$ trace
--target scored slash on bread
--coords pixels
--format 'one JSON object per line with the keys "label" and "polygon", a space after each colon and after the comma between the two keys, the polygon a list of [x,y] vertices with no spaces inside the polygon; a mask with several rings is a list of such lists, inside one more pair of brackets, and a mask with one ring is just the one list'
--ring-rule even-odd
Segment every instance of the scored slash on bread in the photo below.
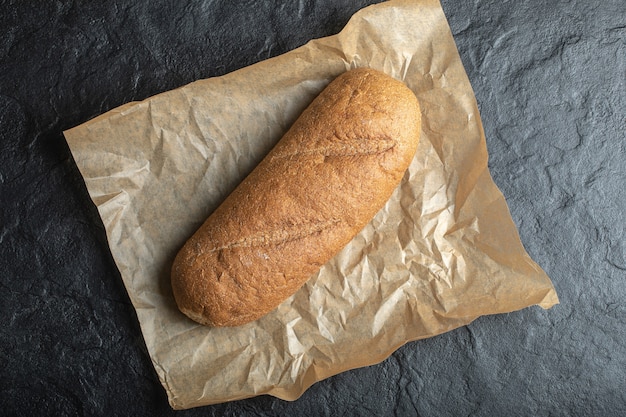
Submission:
{"label": "scored slash on bread", "polygon": [[279,245],[287,242],[304,238],[304,237],[318,233],[326,229],[337,225],[342,220],[336,219],[332,219],[324,221],[312,221],[287,225],[277,229],[267,230],[229,242],[221,246],[212,248],[206,250],[200,245],[196,246],[198,253],[210,252],[240,248],[248,248],[272,245]]}
{"label": "scored slash on bread", "polygon": [[[370,155],[382,153],[391,149],[396,145],[396,141],[390,138],[382,138],[375,140],[370,140],[363,138],[358,138],[357,140],[345,141],[338,139],[329,146],[318,148],[304,150],[288,154],[282,154],[278,153],[271,156],[274,158],[282,158],[313,157],[317,156],[325,158],[330,157],[343,157],[363,155]],[[338,138],[336,135],[334,138]]]}

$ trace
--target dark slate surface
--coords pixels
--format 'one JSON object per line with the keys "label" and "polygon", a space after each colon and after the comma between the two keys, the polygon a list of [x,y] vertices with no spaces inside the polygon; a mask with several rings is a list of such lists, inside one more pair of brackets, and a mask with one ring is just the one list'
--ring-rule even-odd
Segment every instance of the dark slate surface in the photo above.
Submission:
{"label": "dark slate surface", "polygon": [[193,7],[177,1],[139,0],[132,2],[54,2],[0,1],[0,415],[111,416],[217,415],[402,416],[611,416],[626,415],[626,245],[624,238],[626,163],[626,5],[623,0],[567,1],[443,1],[443,5],[482,112],[493,177],[505,195],[527,250],[554,280],[562,303],[548,312],[535,307],[505,315],[485,317],[448,334],[404,346],[380,365],[347,372],[316,384],[294,403],[263,397],[175,413],[171,410],[146,352],[137,320],[109,251],[103,229],[61,132],[128,101],[142,99],[198,79],[223,74],[296,47],[310,39],[338,33],[352,13],[371,1],[284,1],[276,6],[250,0],[235,7],[225,0],[197,2]]}

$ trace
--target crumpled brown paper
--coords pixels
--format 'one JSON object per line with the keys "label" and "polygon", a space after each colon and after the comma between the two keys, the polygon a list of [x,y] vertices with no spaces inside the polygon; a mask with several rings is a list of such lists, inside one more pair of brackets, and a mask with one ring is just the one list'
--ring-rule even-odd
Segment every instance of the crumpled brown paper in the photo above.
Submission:
{"label": "crumpled brown paper", "polygon": [[[436,0],[387,2],[358,11],[339,35],[313,41],[289,53],[218,78],[199,81],[138,103],[130,103],[66,132],[67,141],[105,225],[111,249],[139,319],[149,353],[173,408],[180,409],[267,394],[290,400],[297,399],[312,383],[342,371],[380,362],[405,342],[428,337],[465,325],[481,315],[509,312],[537,304],[547,309],[559,301],[548,276],[526,255],[503,197],[491,179],[487,166],[487,151],[476,102],[441,7]],[[422,106],[423,132],[415,159],[390,201],[358,236],[292,297],[266,317],[237,328],[210,328],[195,324],[177,310],[170,287],[170,266],[177,251],[213,210],[273,146],[301,112],[330,81],[347,69],[362,66],[377,68],[405,82],[416,94]]]}

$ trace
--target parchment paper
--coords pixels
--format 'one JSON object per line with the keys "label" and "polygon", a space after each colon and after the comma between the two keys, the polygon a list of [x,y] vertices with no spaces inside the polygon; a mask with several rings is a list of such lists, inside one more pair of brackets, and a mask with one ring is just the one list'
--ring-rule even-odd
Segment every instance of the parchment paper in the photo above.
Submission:
{"label": "parchment paper", "polygon": [[[180,409],[267,394],[289,400],[297,399],[312,383],[342,371],[379,362],[408,341],[429,337],[465,325],[481,315],[509,312],[537,304],[546,309],[559,302],[548,276],[526,255],[502,195],[492,181],[487,166],[487,148],[476,103],[440,4],[434,0],[387,2],[358,11],[340,34],[317,40],[284,55],[254,65],[221,77],[198,81],[138,103],[128,103],[64,134],[106,228],[110,247],[138,316],[149,353],[173,408]],[[390,201],[358,236],[292,297],[266,317],[242,327],[217,329],[196,325],[177,310],[170,288],[170,266],[177,251],[215,208],[276,143],[301,112],[330,81],[346,69],[363,66],[379,69],[405,82],[416,94],[422,106],[423,134],[413,163]]]}

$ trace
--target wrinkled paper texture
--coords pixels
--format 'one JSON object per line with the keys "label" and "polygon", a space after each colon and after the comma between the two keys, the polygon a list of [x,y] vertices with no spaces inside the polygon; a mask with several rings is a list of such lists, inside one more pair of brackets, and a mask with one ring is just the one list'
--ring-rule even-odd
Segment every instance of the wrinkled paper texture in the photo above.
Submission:
{"label": "wrinkled paper texture", "polygon": [[[477,105],[441,7],[436,0],[386,2],[357,12],[340,34],[312,41],[293,51],[221,77],[198,81],[140,102],[124,105],[65,133],[68,144],[105,225],[110,247],[138,316],[149,353],[173,408],[181,409],[266,394],[289,400],[297,399],[312,383],[345,370],[377,363],[408,341],[429,337],[467,324],[481,315],[509,312],[533,305],[549,308],[559,301],[550,280],[525,252],[503,197],[491,179],[487,164],[487,150]],[[418,151],[402,182],[389,201],[364,230],[301,289],[270,314],[255,322],[235,328],[210,328],[195,324],[178,311],[170,288],[170,268],[176,252],[226,196],[251,171],[319,92],[341,72],[360,66],[371,66],[403,81],[418,95],[422,109],[423,131]]]}

